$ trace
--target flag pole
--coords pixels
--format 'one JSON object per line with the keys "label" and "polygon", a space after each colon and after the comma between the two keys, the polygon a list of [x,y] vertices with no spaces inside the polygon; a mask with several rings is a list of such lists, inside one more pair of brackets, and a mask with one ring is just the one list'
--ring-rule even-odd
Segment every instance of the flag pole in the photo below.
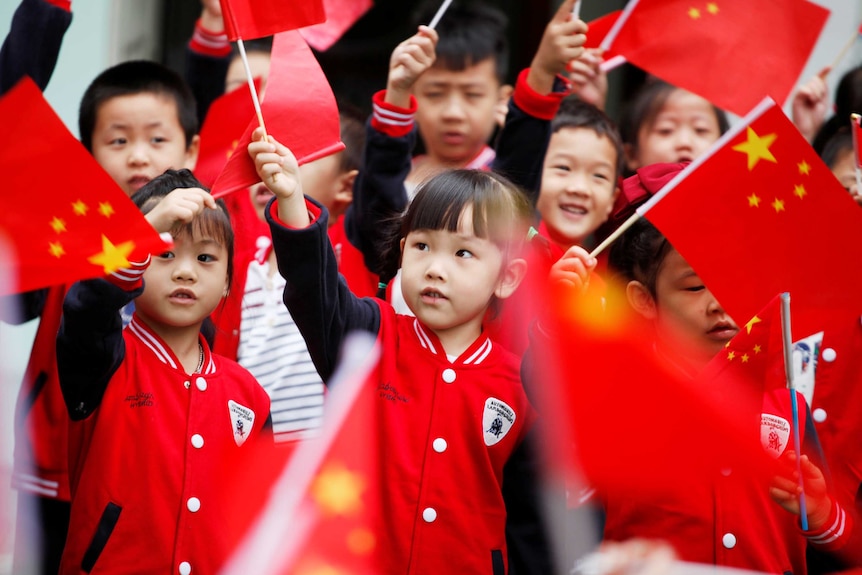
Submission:
{"label": "flag pole", "polygon": [[428,28],[435,29],[439,22],[442,17],[452,2],[452,0],[445,0],[434,16],[431,21],[428,25]]}
{"label": "flag pole", "polygon": [[860,146],[862,146],[858,133],[862,128],[862,116],[857,113],[851,113],[851,128],[854,157],[855,174],[857,186],[857,194],[862,194],[862,165],[860,165]]}
{"label": "flag pole", "polygon": [[852,47],[856,40],[859,35],[862,34],[862,26],[860,26],[853,34],[846,43],[835,58],[830,65],[830,70],[834,69],[840,62],[844,57],[849,49]]}
{"label": "flag pole", "polygon": [[591,257],[595,257],[607,248],[612,243],[617,239],[641,217],[636,211],[609,236],[604,240],[589,254]]}
{"label": "flag pole", "polygon": [[[237,44],[246,73],[247,82],[249,87],[253,103],[260,127],[266,132],[267,132],[264,122],[257,91],[255,87],[253,78],[248,61],[247,56],[242,38],[237,37]],[[236,20],[229,3],[222,2],[223,12],[227,12],[227,15],[230,19],[232,26],[235,31],[239,30]]]}
{"label": "flag pole", "polygon": [[790,295],[787,291],[780,294],[780,295],[781,305],[781,318],[784,364],[787,384],[790,394],[793,424],[792,429],[794,448],[796,455],[796,468],[799,479],[799,484],[801,492],[799,497],[800,515],[801,530],[808,531],[807,510],[805,500],[804,484],[801,469],[801,444],[799,426],[799,414],[793,366],[792,351],[792,342],[790,316]]}
{"label": "flag pole", "polygon": [[573,7],[572,13],[573,19],[577,20],[578,19],[580,18],[580,14],[581,0],[575,0]]}

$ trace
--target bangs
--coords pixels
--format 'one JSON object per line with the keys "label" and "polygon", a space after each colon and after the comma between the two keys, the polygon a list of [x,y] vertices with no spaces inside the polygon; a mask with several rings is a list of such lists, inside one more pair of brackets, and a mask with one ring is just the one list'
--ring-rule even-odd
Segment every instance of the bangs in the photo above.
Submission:
{"label": "bangs", "polygon": [[193,221],[180,227],[176,233],[177,237],[184,236],[190,238],[211,238],[223,246],[230,251],[232,251],[234,235],[231,227],[229,218],[225,212],[221,209],[205,209],[202,213],[195,217]]}

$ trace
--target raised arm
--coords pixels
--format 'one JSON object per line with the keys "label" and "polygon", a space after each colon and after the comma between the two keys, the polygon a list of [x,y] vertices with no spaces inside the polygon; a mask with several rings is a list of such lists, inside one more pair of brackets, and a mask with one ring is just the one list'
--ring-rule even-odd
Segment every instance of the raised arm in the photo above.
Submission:
{"label": "raised arm", "polygon": [[0,49],[0,95],[12,88],[24,75],[30,76],[42,91],[46,88],[57,62],[63,38],[71,22],[70,1],[57,0],[52,2],[45,0],[22,0],[14,15],[9,32]]}

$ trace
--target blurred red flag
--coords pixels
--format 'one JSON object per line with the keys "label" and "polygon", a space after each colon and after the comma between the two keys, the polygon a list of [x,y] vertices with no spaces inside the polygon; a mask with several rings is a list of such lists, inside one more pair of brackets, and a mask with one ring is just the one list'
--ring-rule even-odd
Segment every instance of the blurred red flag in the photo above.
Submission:
{"label": "blurred red flag", "polygon": [[251,39],[274,35],[274,34],[320,23],[326,19],[322,0],[220,0],[226,32],[230,41],[241,39]]}
{"label": "blurred red flag", "polygon": [[670,83],[700,95],[720,107],[739,115],[745,115],[766,95],[782,103],[795,85],[830,13],[828,9],[806,0],[717,0],[693,3],[688,0],[632,0],[627,5],[615,26],[604,40],[603,47],[623,56],[630,62]]}
{"label": "blurred red flag", "polygon": [[[583,47],[587,48],[599,48],[603,41],[622,13],[622,10],[617,10],[586,23],[588,24],[587,40]],[[606,60],[616,55],[616,52],[612,50],[605,50],[603,56]]]}
{"label": "blurred red flag", "polygon": [[[4,126],[0,154],[0,171],[3,175],[4,192],[0,201],[0,233],[14,256],[0,263],[0,277],[18,279],[3,282],[0,293],[13,293],[107,275],[129,264],[130,260],[142,261],[150,252],[160,252],[167,246],[137,208],[66,127],[47,102],[33,81],[25,77],[0,100],[0,125]],[[46,161],[51,165],[50,173],[63,175],[59,180],[46,172]]]}
{"label": "blurred red flag", "polygon": [[862,116],[855,113],[851,115],[851,127],[855,161],[857,169],[862,169]]}
{"label": "blurred red flag", "polygon": [[[382,463],[376,450],[379,444],[375,406],[379,345],[370,334],[357,332],[346,339],[338,369],[330,382],[326,417],[319,437],[301,443],[282,470],[283,457],[266,452],[254,462],[233,468],[248,473],[250,466],[258,480],[259,492],[250,495],[258,499],[257,515],[225,569],[223,575],[258,573],[304,575],[313,573],[367,575],[381,573],[376,556],[386,551],[379,546],[382,518],[382,490],[387,489],[380,472]],[[235,502],[246,512],[250,511],[247,502]]]}
{"label": "blurred red flag", "polygon": [[372,7],[372,0],[323,0],[326,16],[326,22],[300,29],[300,32],[310,46],[319,51],[326,51]]}
{"label": "blurred red flag", "polygon": [[[329,83],[309,47],[297,31],[277,33],[273,43],[270,72],[266,92],[261,106],[268,133],[289,148],[296,157],[300,165],[343,150],[344,146],[340,138],[340,125],[337,105]],[[256,117],[248,125],[233,153],[212,188],[213,195],[219,197],[260,182],[247,149],[253,130],[259,126]]]}
{"label": "blurred red flag", "polygon": [[767,99],[637,211],[651,221],[684,257],[738,324],[748,321],[776,293],[789,292],[794,301],[794,328],[804,334],[818,332],[817,309],[835,310],[858,316],[862,310],[862,302],[856,292],[862,280],[862,268],[848,263],[847,252],[862,244],[862,211],[775,102]]}
{"label": "blurred red flag", "polygon": [[[248,87],[243,85],[219,97],[211,104],[200,132],[200,150],[198,160],[194,171],[197,178],[208,187],[212,187],[218,176],[224,168],[230,156],[236,148],[243,133],[251,120],[256,119],[253,103],[249,96]],[[255,89],[260,93],[260,78],[255,80]]]}

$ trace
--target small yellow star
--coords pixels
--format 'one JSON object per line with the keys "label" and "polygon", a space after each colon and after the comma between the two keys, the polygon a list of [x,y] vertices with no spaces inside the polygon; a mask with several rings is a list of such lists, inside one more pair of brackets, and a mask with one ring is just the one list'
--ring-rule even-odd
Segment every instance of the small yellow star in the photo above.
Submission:
{"label": "small yellow star", "polygon": [[751,171],[761,159],[775,163],[778,163],[769,149],[774,142],[777,136],[773,133],[762,137],[758,136],[751,127],[747,127],[747,139],[745,142],[735,145],[732,150],[747,154],[747,160],[748,170]]}
{"label": "small yellow star", "polygon": [[707,10],[710,14],[714,15],[718,13],[719,12],[719,8],[717,4],[712,2],[708,3],[707,4]]}
{"label": "small yellow star", "polygon": [[55,216],[50,223],[51,228],[53,229],[55,233],[61,233],[66,231],[66,226],[65,221]]}
{"label": "small yellow star", "polygon": [[803,198],[807,195],[807,191],[805,190],[804,186],[800,184],[801,185],[796,185],[794,188],[794,195],[801,199]]}
{"label": "small yellow star", "polygon": [[[745,328],[746,328],[748,334],[750,334],[754,325],[761,322],[762,320],[758,317],[755,315],[750,321],[745,324]],[[759,353],[758,349],[755,351]],[[755,346],[756,348],[760,346]]]}
{"label": "small yellow star", "polygon": [[114,214],[115,212],[112,206],[109,202],[100,202],[98,210],[100,214],[107,218]]}
{"label": "small yellow star", "polygon": [[80,200],[76,200],[78,201],[72,203],[72,207],[75,214],[81,216],[85,215],[89,209],[85,203]]}
{"label": "small yellow star", "polygon": [[699,19],[701,15],[700,11],[696,8],[693,7],[688,10],[688,14],[690,18],[695,19]]}
{"label": "small yellow star", "polygon": [[59,259],[61,256],[65,255],[65,250],[59,242],[49,242],[49,252],[55,257]]}
{"label": "small yellow star", "polygon": [[776,198],[772,204],[771,204],[777,213],[785,210],[785,203],[784,201],[777,198]]}
{"label": "small yellow star", "polygon": [[742,363],[747,363],[749,360],[749,355],[745,353],[742,354],[741,359]]}
{"label": "small yellow star", "polygon": [[731,361],[735,358],[736,355],[734,351],[730,350],[727,355],[727,359]]}
{"label": "small yellow star", "polygon": [[121,268],[127,268],[130,264],[128,257],[134,249],[135,244],[131,241],[124,242],[116,246],[109,240],[106,236],[102,235],[102,251],[88,258],[88,261],[93,264],[102,266],[105,274],[110,274]]}
{"label": "small yellow star", "polygon": [[749,196],[748,197],[749,207],[759,207],[759,204],[761,200],[755,193],[753,193]]}
{"label": "small yellow star", "polygon": [[364,482],[360,476],[342,467],[331,465],[321,471],[315,480],[311,490],[313,498],[325,513],[332,515],[353,515],[362,509],[361,494],[364,488]]}
{"label": "small yellow star", "polygon": [[810,169],[810,165],[804,160],[799,163],[798,164],[798,170],[801,175],[809,175]]}
{"label": "small yellow star", "polygon": [[755,354],[759,354],[762,350],[761,346],[759,344],[755,344],[757,345],[754,345],[753,350]]}

